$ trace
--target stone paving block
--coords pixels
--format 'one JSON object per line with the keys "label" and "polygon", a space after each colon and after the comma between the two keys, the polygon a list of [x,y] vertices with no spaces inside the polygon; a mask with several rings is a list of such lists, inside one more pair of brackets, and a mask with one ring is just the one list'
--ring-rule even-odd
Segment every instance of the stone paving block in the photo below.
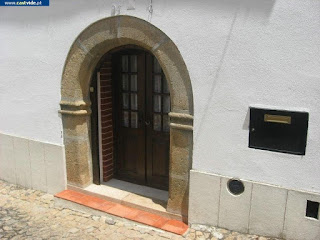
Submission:
{"label": "stone paving block", "polygon": [[185,235],[181,236],[134,222],[119,218],[114,218],[111,216],[102,216],[95,214],[89,214],[82,209],[81,211],[62,208],[54,205],[54,199],[52,195],[40,191],[23,188],[19,186],[0,181],[0,239],[60,239],[64,238],[71,239],[90,239],[109,239],[113,240],[126,239],[148,239],[165,240],[170,239],[174,240],[191,239],[225,239],[239,240],[242,239],[271,240],[272,239],[251,235],[241,234],[227,230],[208,226],[198,225],[192,225],[190,231]]}

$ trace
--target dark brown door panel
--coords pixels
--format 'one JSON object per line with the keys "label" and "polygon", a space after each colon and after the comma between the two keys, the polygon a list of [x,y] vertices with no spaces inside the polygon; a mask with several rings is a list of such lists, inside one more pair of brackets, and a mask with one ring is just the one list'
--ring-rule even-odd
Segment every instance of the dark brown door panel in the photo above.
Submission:
{"label": "dark brown door panel", "polygon": [[116,130],[115,132],[117,157],[116,158],[116,177],[128,181],[162,189],[168,189],[169,157],[169,123],[168,114],[170,110],[170,95],[162,69],[155,58],[146,51],[136,50],[124,50],[115,54],[113,57],[114,61],[113,66],[113,77],[115,81],[116,103],[115,111],[116,119]]}

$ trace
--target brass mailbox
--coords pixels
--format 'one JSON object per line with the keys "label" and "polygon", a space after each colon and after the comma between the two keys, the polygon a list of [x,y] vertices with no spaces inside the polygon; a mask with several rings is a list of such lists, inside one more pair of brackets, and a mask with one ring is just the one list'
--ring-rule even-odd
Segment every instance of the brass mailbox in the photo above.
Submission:
{"label": "brass mailbox", "polygon": [[264,121],[266,122],[270,122],[286,124],[291,124],[291,116],[284,116],[278,115],[264,114]]}
{"label": "brass mailbox", "polygon": [[249,143],[249,147],[259,149],[274,151],[301,155],[305,155],[306,142],[307,138],[308,122],[309,114],[306,112],[297,112],[281,110],[264,109],[256,108],[250,108],[250,120]]}

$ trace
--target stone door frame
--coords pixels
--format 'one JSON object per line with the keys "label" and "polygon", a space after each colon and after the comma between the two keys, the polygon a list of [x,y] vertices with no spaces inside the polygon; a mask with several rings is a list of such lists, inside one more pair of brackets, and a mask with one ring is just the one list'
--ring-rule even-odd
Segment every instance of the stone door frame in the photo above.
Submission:
{"label": "stone door frame", "polygon": [[100,20],[90,25],[76,38],[69,51],[62,74],[60,112],[62,117],[64,142],[66,158],[67,178],[68,185],[86,187],[92,183],[92,169],[90,119],[91,108],[89,91],[91,78],[97,64],[104,54],[117,47],[127,45],[136,45],[150,51],[158,60],[163,70],[167,80],[171,95],[170,130],[170,152],[169,175],[169,197],[166,211],[188,217],[189,173],[192,162],[193,138],[193,99],[191,83],[187,68],[177,47],[167,35],[147,21],[129,16],[116,16]]}

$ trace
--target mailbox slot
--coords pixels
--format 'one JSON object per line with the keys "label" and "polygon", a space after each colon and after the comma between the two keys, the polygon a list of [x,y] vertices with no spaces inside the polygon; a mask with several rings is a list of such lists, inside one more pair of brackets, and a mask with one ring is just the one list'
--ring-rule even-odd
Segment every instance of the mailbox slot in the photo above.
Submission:
{"label": "mailbox slot", "polygon": [[250,118],[249,141],[249,147],[252,148],[267,150],[300,155],[305,155],[306,142],[307,136],[308,122],[309,114],[306,112],[297,112],[281,110],[277,110],[254,108],[250,108]]}

